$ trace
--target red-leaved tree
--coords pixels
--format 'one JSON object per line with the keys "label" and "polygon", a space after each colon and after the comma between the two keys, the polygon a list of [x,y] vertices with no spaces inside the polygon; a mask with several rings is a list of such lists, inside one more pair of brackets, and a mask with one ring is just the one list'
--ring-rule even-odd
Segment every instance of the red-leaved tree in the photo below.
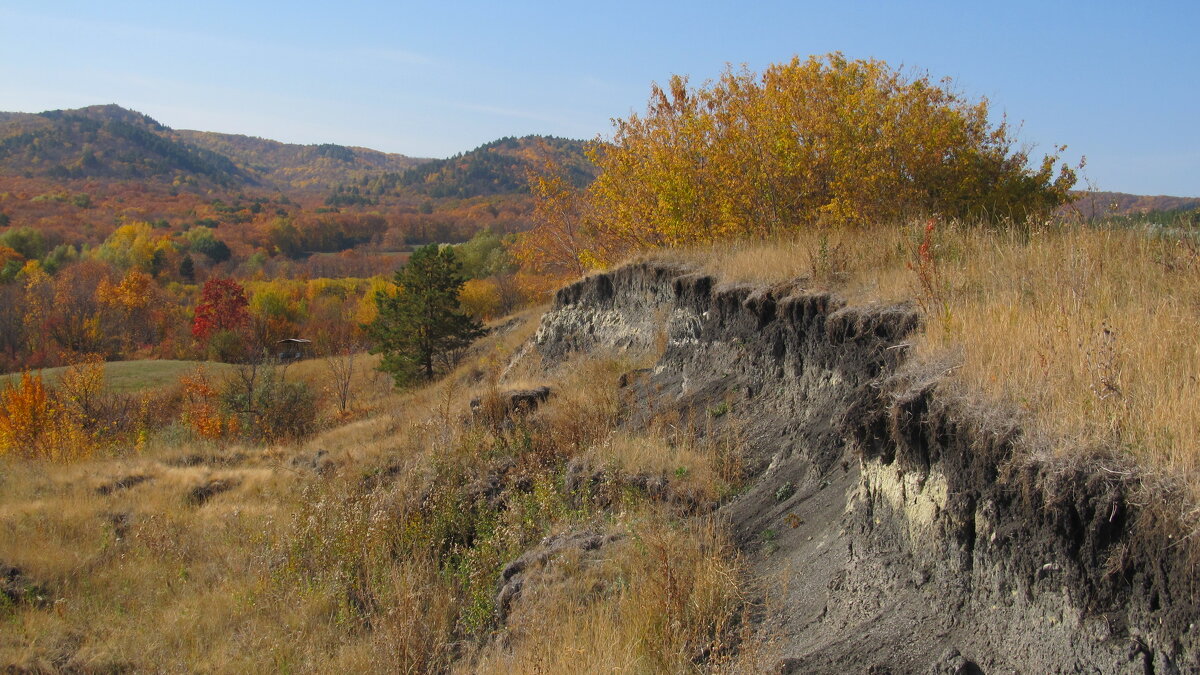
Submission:
{"label": "red-leaved tree", "polygon": [[192,326],[192,335],[204,343],[214,334],[221,331],[238,331],[249,324],[248,302],[244,288],[233,279],[213,278],[204,283],[199,302],[195,310]]}

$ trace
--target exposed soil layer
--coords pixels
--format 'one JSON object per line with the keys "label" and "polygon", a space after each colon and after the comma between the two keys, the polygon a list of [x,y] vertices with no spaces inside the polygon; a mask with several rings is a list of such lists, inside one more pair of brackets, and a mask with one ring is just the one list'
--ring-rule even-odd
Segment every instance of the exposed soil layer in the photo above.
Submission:
{"label": "exposed soil layer", "polygon": [[1063,459],[1017,450],[1022,431],[938,393],[937,384],[900,376],[909,351],[904,338],[920,324],[918,312],[907,306],[850,307],[835,296],[789,287],[720,286],[712,278],[661,264],[641,263],[591,277],[561,290],[534,339],[538,350],[549,363],[581,350],[666,348],[653,370],[625,375],[619,385],[635,391],[634,424],[670,408],[705,432],[736,434],[750,452],[752,487],[720,510],[770,588],[761,630],[779,645],[779,672],[1199,672],[1197,567],[1171,524],[1159,522],[1134,469],[1113,458]]}

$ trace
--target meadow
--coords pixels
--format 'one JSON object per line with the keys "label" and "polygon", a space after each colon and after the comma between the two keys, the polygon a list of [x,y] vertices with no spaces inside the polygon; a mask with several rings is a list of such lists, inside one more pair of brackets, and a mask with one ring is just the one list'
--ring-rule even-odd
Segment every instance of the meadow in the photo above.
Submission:
{"label": "meadow", "polygon": [[[228,369],[229,365],[224,363],[181,360],[165,360],[114,361],[103,364],[103,377],[108,391],[115,393],[134,393],[166,387],[177,382],[181,376],[202,366],[218,372]],[[59,382],[68,367],[60,366],[33,371],[39,374],[47,385],[53,386]],[[0,388],[6,385],[16,386],[20,383],[21,373],[0,374]]]}

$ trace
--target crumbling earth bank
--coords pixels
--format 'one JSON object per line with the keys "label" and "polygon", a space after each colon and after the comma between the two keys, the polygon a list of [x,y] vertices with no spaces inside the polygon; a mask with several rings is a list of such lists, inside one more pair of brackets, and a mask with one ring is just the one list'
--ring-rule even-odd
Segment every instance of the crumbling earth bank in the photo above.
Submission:
{"label": "crumbling earth bank", "polygon": [[[732,424],[749,450],[753,477],[750,489],[721,509],[772,591],[761,630],[779,645],[779,672],[1200,672],[1196,568],[1171,528],[1157,524],[1138,491],[1136,473],[1109,460],[1052,459],[1017,451],[1021,430],[939,394],[935,383],[904,376],[908,336],[919,324],[919,314],[909,306],[850,307],[833,295],[786,287],[728,286],[669,264],[639,263],[585,279],[561,290],[533,340],[546,361],[557,361],[576,351],[666,348],[654,369],[624,382],[648,408],[708,418],[709,428]],[[718,418],[710,412],[720,405],[732,412]]]}

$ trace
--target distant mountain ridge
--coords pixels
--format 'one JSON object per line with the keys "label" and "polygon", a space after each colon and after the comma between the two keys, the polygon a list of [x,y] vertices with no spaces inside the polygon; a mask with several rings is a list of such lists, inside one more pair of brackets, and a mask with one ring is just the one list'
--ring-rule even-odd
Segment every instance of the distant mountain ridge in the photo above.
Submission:
{"label": "distant mountain ridge", "polygon": [[242,170],[268,184],[296,189],[325,188],[376,173],[404,171],[431,160],[384,152],[362,147],[331,144],[302,145],[285,143],[268,139],[241,135],[189,130],[173,131],[175,137],[190,144],[228,157]]}
{"label": "distant mountain ridge", "polygon": [[505,194],[529,194],[529,175],[545,170],[549,166],[561,171],[570,182],[578,187],[587,186],[595,177],[598,169],[587,159],[584,141],[547,136],[526,136],[520,138],[506,137],[445,159],[431,160],[399,172],[387,172],[336,187],[326,203],[334,206],[343,205],[369,204],[387,196],[405,196],[429,199],[468,199]]}
{"label": "distant mountain ridge", "polygon": [[223,187],[254,186],[290,190],[299,189],[320,190],[375,174],[407,170],[429,160],[331,144],[299,145],[240,135],[172,129],[143,114],[112,104],[37,113],[0,113],[0,172],[57,179],[131,179],[164,181],[179,184],[211,184]]}
{"label": "distant mountain ridge", "polygon": [[1155,196],[1103,191],[1076,191],[1077,200],[1069,207],[1085,218],[1092,219],[1110,216],[1124,216],[1141,215],[1157,212],[1163,213],[1188,211],[1200,208],[1200,197],[1180,197],[1160,195]]}
{"label": "distant mountain ridge", "polygon": [[58,179],[85,178],[128,179],[205,182],[223,186],[257,182],[223,155],[172,138],[169,129],[148,116],[112,104],[71,110],[57,110],[34,114],[6,113],[0,119],[0,171]]}

